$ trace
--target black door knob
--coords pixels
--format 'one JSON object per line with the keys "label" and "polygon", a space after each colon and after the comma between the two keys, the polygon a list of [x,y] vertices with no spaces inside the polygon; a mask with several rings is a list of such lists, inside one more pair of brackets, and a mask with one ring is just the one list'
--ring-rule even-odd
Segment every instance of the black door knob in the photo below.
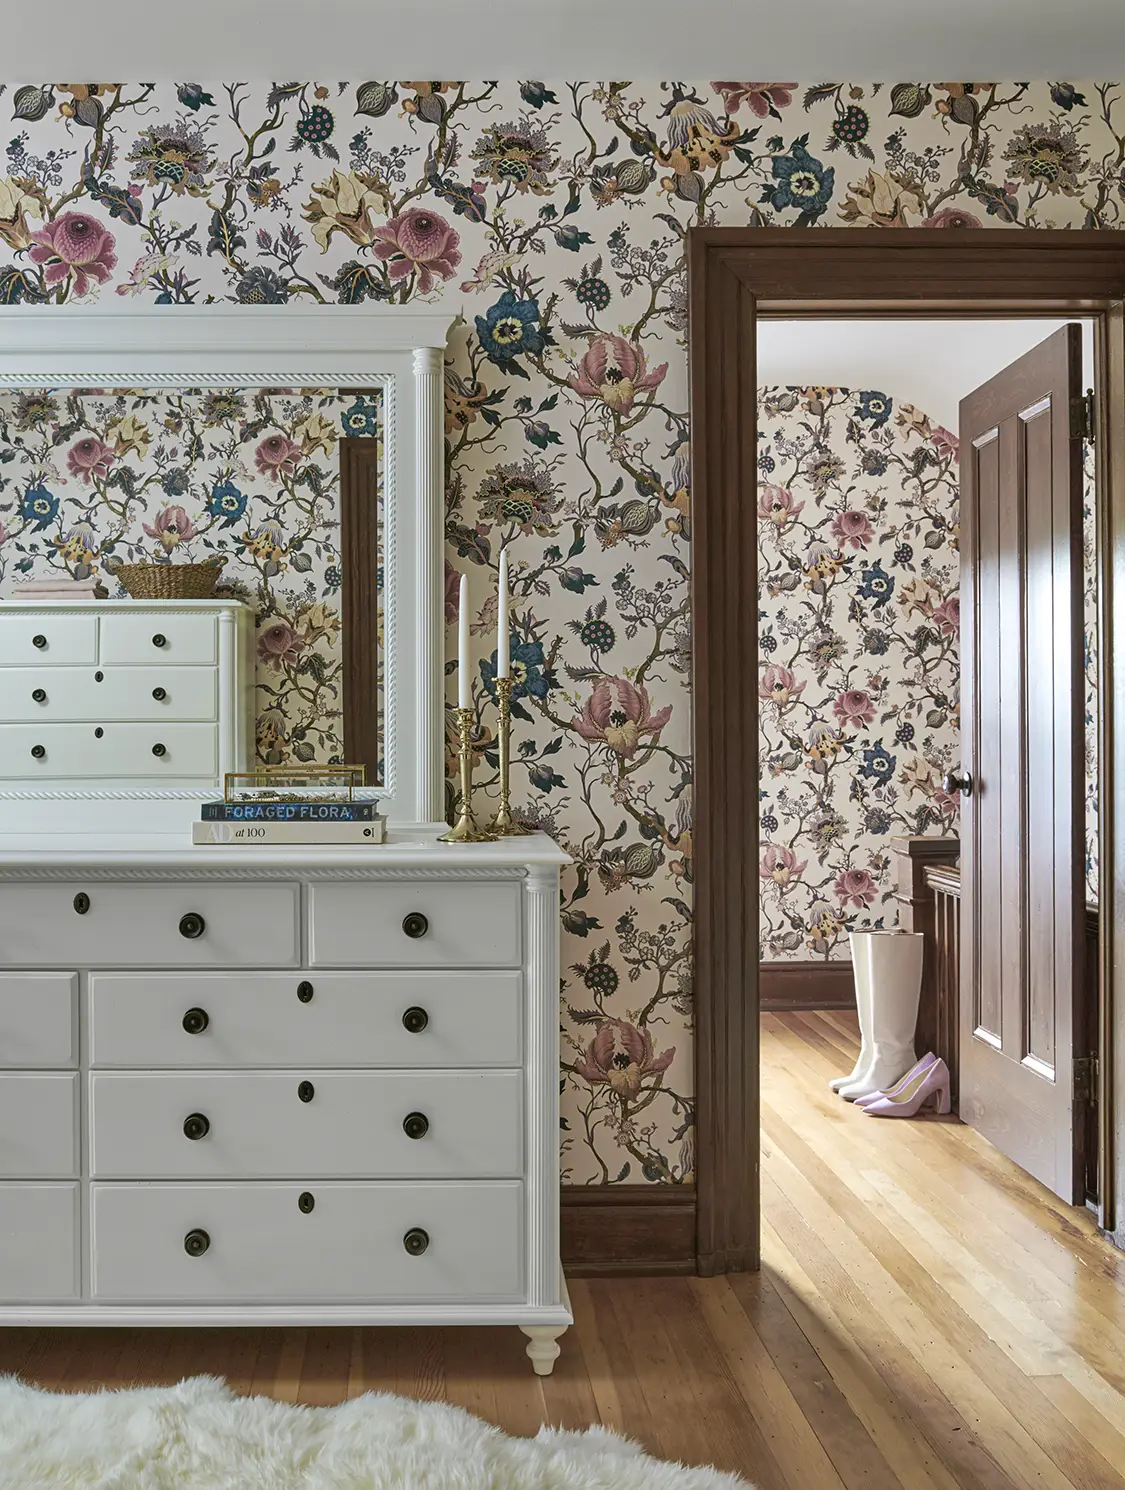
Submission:
{"label": "black door knob", "polygon": [[32,643],[35,648],[41,650],[47,648],[47,638],[42,634],[37,634],[32,638]]}
{"label": "black door knob", "polygon": [[971,774],[963,770],[958,769],[946,773],[942,781],[942,789],[948,794],[959,792],[966,797],[972,795],[973,781]]}
{"label": "black door knob", "polygon": [[153,634],[152,641],[153,645],[158,648],[164,648],[166,645],[166,638],[162,633]]}
{"label": "black door knob", "polygon": [[298,1206],[301,1212],[307,1214],[313,1210],[315,1205],[315,1199],[312,1193],[307,1191],[301,1193],[298,1199]]}
{"label": "black door knob", "polygon": [[36,703],[44,703],[47,699],[47,694],[44,688],[39,687],[34,689],[31,696]]}
{"label": "black door knob", "polygon": [[309,1103],[313,1100],[315,1093],[314,1085],[310,1081],[304,1080],[298,1084],[297,1092],[299,1099],[304,1103]]}
{"label": "black door knob", "polygon": [[414,1140],[418,1140],[426,1136],[429,1130],[429,1123],[427,1117],[419,1112],[412,1112],[403,1121],[403,1130],[407,1137]]}
{"label": "black door knob", "polygon": [[306,980],[299,983],[297,990],[297,998],[303,1003],[307,1003],[311,1001],[314,995],[314,987],[311,982]]}
{"label": "black door knob", "polygon": [[198,1141],[207,1135],[210,1129],[210,1123],[205,1115],[198,1113],[193,1113],[186,1118],[183,1125],[183,1133],[189,1140]]}
{"label": "black door knob", "polygon": [[403,920],[402,929],[407,936],[413,939],[417,939],[425,936],[429,928],[428,918],[420,912],[409,913]]}
{"label": "black door knob", "polygon": [[40,744],[37,744],[32,747],[31,752],[32,757],[36,759],[41,759],[45,757],[46,753],[45,747]]}
{"label": "black door knob", "polygon": [[210,1248],[210,1235],[203,1229],[193,1229],[187,1233],[184,1239],[184,1248],[188,1255],[194,1257],[202,1256]]}
{"label": "black door knob", "polygon": [[80,892],[74,896],[73,903],[73,907],[76,913],[80,915],[84,915],[89,911],[91,902],[88,894],[84,892]]}
{"label": "black door knob", "polygon": [[188,939],[198,939],[204,934],[206,924],[203,917],[197,913],[186,913],[179,921],[179,931],[182,936]]}
{"label": "black door knob", "polygon": [[412,1256],[420,1256],[427,1250],[430,1238],[423,1228],[412,1228],[404,1234],[403,1243],[405,1250]]}
{"label": "black door knob", "polygon": [[152,696],[155,701],[163,701],[166,699],[167,695],[165,688],[158,686],[152,690]]}
{"label": "black door knob", "polygon": [[192,1007],[183,1015],[182,1026],[186,1032],[192,1035],[199,1034],[206,1030],[209,1024],[209,1016],[203,1008]]}
{"label": "black door knob", "polygon": [[402,1017],[403,1026],[408,1032],[417,1034],[425,1030],[428,1025],[428,1014],[423,1008],[415,1006],[406,1010]]}
{"label": "black door knob", "polygon": [[157,743],[153,745],[152,750],[153,756],[162,757],[167,753],[165,745],[161,743]]}

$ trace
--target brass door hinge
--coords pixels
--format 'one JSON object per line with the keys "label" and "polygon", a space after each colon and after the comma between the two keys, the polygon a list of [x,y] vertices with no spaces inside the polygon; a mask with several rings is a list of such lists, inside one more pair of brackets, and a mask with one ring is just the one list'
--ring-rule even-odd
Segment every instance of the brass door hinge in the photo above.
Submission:
{"label": "brass door hinge", "polygon": [[1099,1064],[1096,1056],[1077,1058],[1073,1061],[1073,1099],[1076,1104],[1090,1105],[1097,1102],[1098,1094]]}
{"label": "brass door hinge", "polygon": [[1095,398],[1093,388],[1080,397],[1070,401],[1070,438],[1093,441],[1095,437]]}

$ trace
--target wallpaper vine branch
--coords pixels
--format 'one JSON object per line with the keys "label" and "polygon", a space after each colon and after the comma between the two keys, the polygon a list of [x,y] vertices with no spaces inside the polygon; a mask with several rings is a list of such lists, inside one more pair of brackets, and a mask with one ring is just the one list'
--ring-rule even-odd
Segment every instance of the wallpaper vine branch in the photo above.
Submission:
{"label": "wallpaper vine branch", "polygon": [[[564,1168],[574,1182],[687,1182],[692,1176],[691,1005],[690,514],[684,235],[693,223],[974,227],[1120,226],[1125,200],[1125,101],[1116,83],[821,84],[718,82],[304,82],[277,83],[75,84],[24,82],[2,95],[11,123],[0,180],[0,300],[43,307],[119,294],[186,309],[214,298],[260,303],[445,300],[463,306],[466,328],[449,365],[447,529],[450,568],[478,570],[477,596],[504,540],[513,543],[518,792],[527,817],[556,835],[576,860],[566,892]],[[485,702],[494,680],[488,603],[476,618],[481,654],[474,683],[482,760],[495,758]],[[33,478],[0,465],[0,520],[7,545]],[[42,530],[66,546],[65,503]],[[160,532],[160,498],[145,521]]]}

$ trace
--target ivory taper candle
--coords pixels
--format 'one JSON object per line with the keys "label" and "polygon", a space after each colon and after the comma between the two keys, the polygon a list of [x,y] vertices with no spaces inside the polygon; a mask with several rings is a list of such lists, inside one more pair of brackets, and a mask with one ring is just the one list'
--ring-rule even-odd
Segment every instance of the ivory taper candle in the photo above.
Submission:
{"label": "ivory taper candle", "polygon": [[497,678],[508,678],[510,671],[509,648],[509,587],[507,549],[506,545],[501,549],[499,562],[498,601],[497,672]]}
{"label": "ivory taper candle", "polygon": [[460,577],[458,620],[458,708],[471,708],[471,699],[469,632],[468,582],[466,573]]}

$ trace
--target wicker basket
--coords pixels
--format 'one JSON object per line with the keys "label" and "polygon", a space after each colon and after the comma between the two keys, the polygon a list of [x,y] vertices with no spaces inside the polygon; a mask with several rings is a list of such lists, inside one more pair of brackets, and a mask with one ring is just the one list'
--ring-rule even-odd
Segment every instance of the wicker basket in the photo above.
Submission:
{"label": "wicker basket", "polygon": [[200,563],[157,563],[153,562],[119,565],[113,572],[130,595],[139,599],[203,599],[213,595],[222,569],[229,556],[221,555]]}

